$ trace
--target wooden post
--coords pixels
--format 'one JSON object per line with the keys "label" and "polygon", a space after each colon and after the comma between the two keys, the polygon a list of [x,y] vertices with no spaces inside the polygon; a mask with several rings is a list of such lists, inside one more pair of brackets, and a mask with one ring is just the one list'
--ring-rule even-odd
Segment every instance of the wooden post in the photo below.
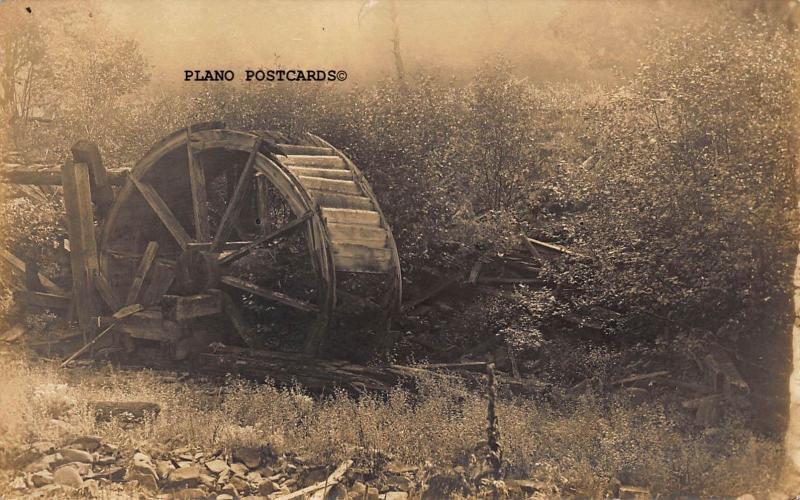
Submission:
{"label": "wooden post", "polygon": [[84,163],[88,166],[90,174],[91,199],[95,203],[98,215],[102,217],[112,205],[114,199],[114,195],[108,175],[102,161],[101,153],[97,145],[87,140],[81,140],[74,144],[71,149],[74,161]]}
{"label": "wooden post", "polygon": [[259,173],[255,176],[256,182],[256,192],[257,214],[259,228],[262,235],[268,234],[269,222],[270,217],[269,210],[269,191],[268,193],[269,182],[263,174]]}
{"label": "wooden post", "polygon": [[62,184],[64,192],[64,201],[70,244],[70,253],[73,287],[73,295],[79,324],[84,335],[91,332],[93,328],[91,317],[96,311],[96,305],[94,289],[95,277],[99,270],[91,195],[89,168],[87,164],[69,161],[62,168]]}

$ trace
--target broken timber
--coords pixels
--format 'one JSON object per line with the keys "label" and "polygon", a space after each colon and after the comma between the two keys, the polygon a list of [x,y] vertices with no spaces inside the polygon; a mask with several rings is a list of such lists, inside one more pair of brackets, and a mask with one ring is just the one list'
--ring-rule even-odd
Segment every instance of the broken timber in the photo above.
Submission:
{"label": "broken timber", "polygon": [[[298,383],[308,390],[315,392],[326,391],[338,387],[355,392],[367,391],[386,392],[399,385],[414,385],[414,381],[421,378],[431,377],[457,381],[472,387],[480,386],[483,382],[483,374],[467,371],[475,369],[474,363],[469,363],[461,370],[458,365],[447,365],[448,371],[435,371],[426,367],[415,367],[399,365],[365,366],[339,360],[326,360],[311,358],[304,355],[227,346],[215,345],[212,352],[200,353],[195,360],[195,369],[198,373],[215,374],[233,374],[249,379],[261,381],[270,379],[282,384]],[[516,394],[539,394],[546,389],[546,384],[532,379],[515,380],[509,377],[502,377],[500,388]]]}

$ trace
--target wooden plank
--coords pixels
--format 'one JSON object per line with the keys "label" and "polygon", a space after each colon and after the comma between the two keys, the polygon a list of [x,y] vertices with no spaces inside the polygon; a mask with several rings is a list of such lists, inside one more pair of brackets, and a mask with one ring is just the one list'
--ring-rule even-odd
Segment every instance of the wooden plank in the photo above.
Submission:
{"label": "wooden plank", "polygon": [[128,291],[125,301],[125,305],[130,305],[136,303],[138,300],[141,289],[154,261],[159,246],[157,242],[152,241],[147,244],[143,257],[140,262],[132,283]]}
{"label": "wooden plank", "polygon": [[299,167],[291,166],[286,168],[290,171],[289,172],[298,177],[302,176],[322,178],[338,180],[353,180],[353,173],[349,170],[317,168],[311,167]]}
{"label": "wooden plank", "polygon": [[337,270],[353,272],[386,272],[392,269],[392,260],[390,248],[372,248],[361,245],[351,244],[333,243],[331,247],[334,255],[334,263]]}
{"label": "wooden plank", "polygon": [[152,186],[142,181],[137,180],[134,176],[130,176],[130,178],[143,197],[178,243],[181,248],[185,250],[191,238],[162,198],[155,190]]}
{"label": "wooden plank", "polygon": [[380,227],[381,222],[379,213],[373,210],[363,210],[340,208],[322,207],[322,215],[327,224],[334,223],[357,224],[376,226]]}
{"label": "wooden plank", "polygon": [[14,295],[16,300],[22,301],[31,305],[52,309],[64,310],[69,308],[70,306],[71,297],[64,295],[60,295],[40,292],[36,292],[25,290],[18,290]]}
{"label": "wooden plank", "polygon": [[306,312],[316,312],[319,310],[317,306],[303,300],[294,298],[282,293],[259,286],[245,280],[232,276],[223,276],[221,280],[224,284],[266,299],[272,301],[278,302],[293,308]]}
{"label": "wooden plank", "polygon": [[348,243],[366,246],[373,248],[387,248],[388,235],[385,229],[378,227],[368,226],[357,224],[328,223],[327,227],[332,241],[336,243]]}
{"label": "wooden plank", "polygon": [[222,304],[221,293],[217,290],[209,290],[208,293],[187,296],[165,295],[162,301],[164,314],[167,319],[174,321],[184,321],[190,319],[218,314],[223,311]]}
{"label": "wooden plank", "polygon": [[[27,271],[25,263],[11,252],[0,246],[0,258],[6,261],[21,274],[25,275]],[[60,295],[66,295],[67,293],[64,289],[57,285],[48,278],[39,272],[38,277],[43,286],[46,288],[48,292]]]}
{"label": "wooden plank", "polygon": [[243,205],[244,199],[251,187],[255,161],[262,143],[262,139],[259,136],[255,141],[247,161],[240,175],[233,193],[219,224],[212,246],[212,251],[217,252],[220,250],[232,231],[234,222],[238,217]]}
{"label": "wooden plank", "polygon": [[330,148],[314,146],[287,144],[278,143],[276,146],[288,155],[303,155],[326,156],[330,156],[334,155],[334,151]]}
{"label": "wooden plank", "polygon": [[205,173],[202,165],[199,160],[195,157],[191,142],[191,126],[188,126],[186,131],[187,139],[187,157],[192,198],[193,214],[196,241],[203,242],[210,241],[210,234],[208,213],[207,192]]}
{"label": "wooden plank", "polygon": [[262,235],[268,233],[268,228],[270,224],[270,209],[271,201],[269,195],[269,181],[261,172],[257,173],[255,178],[256,184],[256,208],[257,222],[259,226],[259,231]]}
{"label": "wooden plank", "polygon": [[143,310],[124,319],[118,327],[119,331],[133,337],[147,340],[176,342],[182,337],[182,330],[179,324],[174,321],[166,319],[161,311],[155,310]]}
{"label": "wooden plank", "polygon": [[347,471],[353,465],[353,460],[347,460],[338,466],[325,480],[297,490],[291,493],[275,497],[275,500],[291,500],[299,498],[306,499],[308,494],[313,494],[309,500],[321,500],[327,497],[330,489],[342,481]]}
{"label": "wooden plank", "polygon": [[150,306],[159,303],[170,287],[175,279],[175,274],[173,266],[163,261],[163,259],[157,259],[154,266],[150,281],[142,296],[141,303],[145,306]]}
{"label": "wooden plank", "polygon": [[231,322],[234,328],[239,335],[248,345],[252,347],[256,346],[256,331],[249,323],[241,312],[239,308],[230,296],[226,293],[222,293],[221,297],[223,309],[225,313]]}
{"label": "wooden plank", "polygon": [[102,217],[106,213],[113,203],[114,199],[114,193],[106,170],[103,164],[101,154],[99,148],[96,144],[86,140],[80,140],[73,145],[71,149],[73,159],[77,162],[81,162],[88,165],[90,174],[90,183],[92,199],[95,204],[98,215]]}
{"label": "wooden plank", "polygon": [[329,192],[312,189],[306,189],[322,208],[340,208],[369,211],[374,209],[374,205],[368,197],[362,196],[355,196]]}
{"label": "wooden plank", "polygon": [[291,155],[279,159],[284,166],[311,166],[319,168],[348,169],[343,159],[338,156],[297,155]]}
{"label": "wooden plank", "polygon": [[298,179],[302,185],[308,189],[312,189],[317,190],[343,194],[358,196],[362,194],[361,190],[355,182],[351,180],[338,180],[319,177],[315,177],[299,176]]}
{"label": "wooden plank", "polygon": [[585,257],[585,255],[572,251],[562,246],[555,244],[543,242],[526,236],[526,240],[530,243],[546,249],[555,251],[569,255],[574,256],[581,257]]}
{"label": "wooden plank", "polygon": [[112,287],[101,273],[98,273],[95,277],[95,287],[99,294],[110,310],[115,311],[119,309],[121,305]]}
{"label": "wooden plank", "polygon": [[62,168],[62,182],[64,193],[64,201],[70,244],[70,256],[73,285],[72,293],[81,330],[86,333],[92,329],[91,317],[96,314],[96,305],[94,289],[94,276],[99,273],[99,267],[92,206],[89,169],[85,163],[68,161]]}

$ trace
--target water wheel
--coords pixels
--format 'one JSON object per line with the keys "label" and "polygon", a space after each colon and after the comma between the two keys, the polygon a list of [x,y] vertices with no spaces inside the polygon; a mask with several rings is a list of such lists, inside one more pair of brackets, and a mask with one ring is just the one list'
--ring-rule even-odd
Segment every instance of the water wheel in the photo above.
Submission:
{"label": "water wheel", "polygon": [[368,276],[371,284],[374,295],[360,298],[389,312],[399,309],[401,298],[401,280],[398,256],[392,234],[369,184],[351,160],[324,140],[308,133],[298,140],[276,132],[231,130],[217,122],[194,125],[171,134],[151,148],[132,170],[109,211],[102,227],[99,247],[100,269],[114,295],[146,306],[163,305],[166,298],[188,304],[186,315],[203,317],[205,295],[219,300],[222,306],[216,317],[228,323],[250,346],[260,346],[271,336],[303,334],[300,343],[306,354],[318,354],[337,305],[337,284],[359,276]]}

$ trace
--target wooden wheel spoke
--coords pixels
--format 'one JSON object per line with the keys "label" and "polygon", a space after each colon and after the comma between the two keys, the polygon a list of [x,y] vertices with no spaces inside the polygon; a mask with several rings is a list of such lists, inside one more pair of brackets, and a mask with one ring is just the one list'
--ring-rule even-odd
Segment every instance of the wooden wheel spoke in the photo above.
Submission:
{"label": "wooden wheel spoke", "polygon": [[251,179],[254,169],[255,160],[262,143],[262,139],[259,136],[255,141],[253,148],[243,169],[240,175],[232,196],[228,204],[217,229],[212,246],[212,251],[219,251],[222,246],[226,241],[230,234],[242,208],[244,198],[252,185]]}
{"label": "wooden wheel spoke", "polygon": [[219,264],[229,264],[239,259],[257,247],[271,241],[288,234],[299,227],[313,216],[313,211],[309,210],[300,217],[292,221],[280,228],[266,235],[261,237],[231,253],[220,257]]}
{"label": "wooden wheel spoke", "polygon": [[281,303],[290,307],[306,312],[318,312],[319,310],[317,306],[306,301],[294,298],[285,294],[256,285],[248,281],[232,276],[222,276],[221,282],[224,284],[269,300]]}
{"label": "wooden wheel spoke", "polygon": [[137,179],[131,175],[130,178],[142,196],[175,239],[182,249],[186,249],[191,238],[166,203],[151,185]]}
{"label": "wooden wheel spoke", "polygon": [[201,163],[195,156],[191,144],[191,126],[188,126],[186,131],[187,139],[187,158],[192,198],[193,210],[193,217],[196,241],[201,242],[206,242],[210,241],[210,235],[207,200],[207,193],[205,173]]}

